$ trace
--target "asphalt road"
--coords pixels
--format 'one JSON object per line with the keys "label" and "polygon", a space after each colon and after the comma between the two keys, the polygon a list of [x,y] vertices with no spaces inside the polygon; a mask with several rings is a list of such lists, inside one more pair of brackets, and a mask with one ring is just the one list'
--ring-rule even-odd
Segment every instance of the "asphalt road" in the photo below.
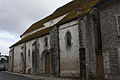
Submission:
{"label": "asphalt road", "polygon": [[8,73],[0,72],[0,80],[31,80],[33,79],[29,79],[21,76],[13,75]]}

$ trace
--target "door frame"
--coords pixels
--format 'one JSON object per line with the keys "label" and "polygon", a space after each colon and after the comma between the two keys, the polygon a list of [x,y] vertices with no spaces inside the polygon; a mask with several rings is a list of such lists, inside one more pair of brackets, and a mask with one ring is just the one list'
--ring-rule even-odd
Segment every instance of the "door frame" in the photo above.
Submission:
{"label": "door frame", "polygon": [[[43,68],[42,73],[45,74],[50,75],[51,71],[50,67],[51,69],[50,65],[51,67],[50,58],[50,54],[49,50],[44,50],[41,57],[42,61],[42,68],[43,66],[42,70]],[[49,55],[49,73],[46,73],[46,55]]]}

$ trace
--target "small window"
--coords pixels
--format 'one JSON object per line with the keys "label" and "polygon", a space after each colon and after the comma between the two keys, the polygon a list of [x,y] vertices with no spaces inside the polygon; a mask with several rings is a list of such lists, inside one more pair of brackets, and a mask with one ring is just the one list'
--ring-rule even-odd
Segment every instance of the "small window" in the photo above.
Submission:
{"label": "small window", "polygon": [[23,46],[20,48],[23,49]]}
{"label": "small window", "polygon": [[30,58],[30,48],[28,51],[28,55]]}
{"label": "small window", "polygon": [[45,42],[45,47],[48,47],[48,38],[46,36],[44,40]]}
{"label": "small window", "polygon": [[66,34],[67,46],[71,46],[71,33],[68,31]]}
{"label": "small window", "polygon": [[120,16],[118,16],[118,23],[120,26]]}
{"label": "small window", "polygon": [[36,45],[36,41],[31,45],[34,46]]}
{"label": "small window", "polygon": [[23,57],[23,53],[21,53],[21,57]]}
{"label": "small window", "polygon": [[118,35],[120,35],[120,15],[116,17],[117,21],[117,25],[118,31]]}

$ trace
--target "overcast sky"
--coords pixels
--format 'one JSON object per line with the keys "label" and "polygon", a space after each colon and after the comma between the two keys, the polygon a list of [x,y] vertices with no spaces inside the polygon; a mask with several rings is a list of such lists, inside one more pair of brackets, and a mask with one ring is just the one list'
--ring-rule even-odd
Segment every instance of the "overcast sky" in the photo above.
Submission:
{"label": "overcast sky", "polygon": [[3,54],[7,54],[8,56],[9,52],[9,47],[20,39],[20,37],[19,36],[31,25],[35,22],[49,15],[53,12],[59,7],[73,0],[0,0],[0,52]]}

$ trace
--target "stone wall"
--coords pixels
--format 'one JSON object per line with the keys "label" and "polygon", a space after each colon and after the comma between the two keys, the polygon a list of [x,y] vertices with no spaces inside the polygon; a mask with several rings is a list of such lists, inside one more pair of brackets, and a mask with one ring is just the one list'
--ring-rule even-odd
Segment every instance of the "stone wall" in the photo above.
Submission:
{"label": "stone wall", "polygon": [[[9,63],[9,67],[10,67],[9,71],[12,71],[12,67],[13,68],[13,72],[18,72],[25,73],[34,74],[32,73],[39,74],[43,74],[45,73],[45,69],[44,67],[45,63],[46,62],[42,61],[43,57],[44,56],[42,56],[45,51],[51,52],[50,51],[50,36],[48,35],[44,35],[44,36],[34,39],[24,43],[20,44],[16,46],[15,45],[13,51],[11,48],[10,54],[10,58],[11,56]],[[48,38],[47,43],[48,41],[48,45],[49,46],[45,47],[45,40],[46,36]],[[38,64],[34,66],[36,66],[36,70],[33,70],[33,61],[34,61],[35,64]],[[33,60],[33,58],[33,56],[36,56],[36,61]],[[37,43],[34,45],[32,44]],[[13,59],[13,63],[12,61]]]}
{"label": "stone wall", "polygon": [[[60,24],[59,31],[59,38],[60,54],[60,76],[71,77],[69,76],[80,77],[80,63],[79,59],[80,61],[79,52],[79,41],[78,26],[78,21],[76,21],[78,20],[74,21],[61,25]],[[66,34],[68,32],[72,33],[71,34],[71,46],[67,46],[67,41],[66,37],[67,39]]]}
{"label": "stone wall", "polygon": [[110,74],[110,66],[109,53],[107,52],[102,54],[104,55],[103,56],[104,60],[103,58],[104,65],[104,69],[105,79],[108,79],[108,75]]}
{"label": "stone wall", "polygon": [[14,47],[14,63],[13,61],[14,65],[13,68],[13,72],[21,72],[22,70],[22,68],[21,63],[22,65],[21,60],[21,50],[22,44],[19,45],[15,46]]}
{"label": "stone wall", "polygon": [[83,21],[82,24],[84,25],[80,27],[83,27],[84,33],[84,37],[85,37],[84,41],[85,45],[84,43],[85,48],[86,56],[87,59],[85,60],[87,61],[88,75],[89,79],[91,76],[91,78],[95,78],[96,76],[96,67],[97,63],[96,65],[96,60],[95,45],[95,34],[94,29],[95,25],[94,27],[94,22],[92,18],[88,16],[86,16]]}
{"label": "stone wall", "polygon": [[51,61],[51,75],[58,77],[60,76],[60,60],[59,47],[59,40],[58,35],[59,35],[58,31],[58,27],[56,26],[55,26],[51,28],[50,35],[50,47]]}
{"label": "stone wall", "polygon": [[[44,57],[43,58],[44,52],[46,52],[50,53],[50,35],[45,35],[43,36],[39,38],[38,37],[38,41],[39,55],[38,61],[39,63],[39,74],[44,74],[45,72],[45,65],[44,67],[45,63],[43,59]],[[45,40],[46,36],[48,39],[48,45],[49,46],[45,47]]]}
{"label": "stone wall", "polygon": [[[33,59],[32,55],[33,57],[33,51],[35,55],[36,53],[37,59],[36,60],[38,61],[35,61],[37,64],[36,68],[37,67],[35,72],[34,73],[37,74],[44,74],[45,72],[44,63],[42,59],[43,59],[43,55],[45,51],[48,51],[49,53],[50,45],[50,36],[49,35],[45,35],[43,36],[30,41],[26,42],[26,69],[32,68],[31,69],[31,73],[33,73]],[[48,39],[48,45],[49,46],[45,47],[45,37],[49,38]],[[35,45],[32,44],[36,43],[35,44]],[[35,48],[36,46],[36,50]],[[28,71],[27,72],[28,74]]]}
{"label": "stone wall", "polygon": [[118,76],[120,72],[119,71],[120,68],[118,62],[119,58],[118,60],[118,47],[120,47],[120,40],[118,34],[116,19],[116,15],[119,15],[120,13],[120,8],[119,10],[120,5],[120,1],[119,0],[116,2],[112,3],[112,4],[100,9],[100,19],[101,27],[102,43],[102,49],[104,56],[105,54],[104,58],[104,62],[105,74],[105,78],[110,80],[114,80],[114,79],[117,74]]}
{"label": "stone wall", "polygon": [[[36,40],[33,40],[26,42],[26,73],[30,73],[31,74],[33,72],[32,67],[32,45],[35,41]],[[30,69],[30,71],[27,70]]]}
{"label": "stone wall", "polygon": [[13,72],[13,68],[14,62],[13,64],[14,60],[14,48],[12,48],[14,47],[10,48],[9,55],[9,60],[8,67],[8,71]]}
{"label": "stone wall", "polygon": [[[80,57],[80,63],[81,75],[84,79],[85,77],[88,78],[97,78],[98,76],[103,78],[104,76],[105,75],[100,75],[104,73],[99,73],[104,71],[103,70],[102,68],[101,71],[100,70],[100,67],[104,67],[103,66],[102,62],[103,63],[102,57],[98,57],[101,56],[102,56],[101,51],[101,35],[100,28],[99,23],[100,25],[98,14],[96,11],[92,10],[89,14],[79,20],[79,36],[80,44],[79,42],[80,46],[80,51],[84,49],[84,54],[81,54],[81,51],[80,54],[82,55],[79,55],[84,57]],[[99,64],[100,64],[101,64],[100,66]],[[99,66],[98,68],[98,64]],[[82,58],[84,59],[81,59]]]}

